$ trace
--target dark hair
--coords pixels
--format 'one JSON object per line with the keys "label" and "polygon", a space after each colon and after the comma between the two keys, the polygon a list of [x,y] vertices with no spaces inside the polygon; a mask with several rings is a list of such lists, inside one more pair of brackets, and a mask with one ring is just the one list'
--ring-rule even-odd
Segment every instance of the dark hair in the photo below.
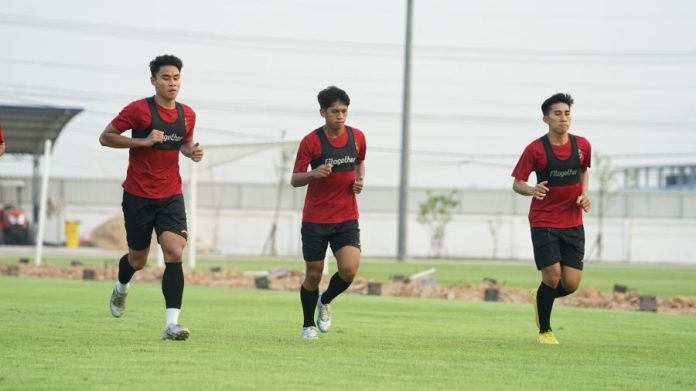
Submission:
{"label": "dark hair", "polygon": [[347,93],[343,90],[335,86],[330,86],[319,92],[318,96],[318,100],[321,109],[326,109],[338,100],[348,106],[350,103],[350,99]]}
{"label": "dark hair", "polygon": [[167,66],[169,65],[177,67],[178,70],[181,71],[183,64],[182,60],[177,57],[173,55],[161,55],[152,60],[149,65],[151,73],[153,77],[155,76],[162,66]]}
{"label": "dark hair", "polygon": [[551,106],[557,103],[566,103],[570,107],[573,105],[574,101],[570,95],[566,93],[557,93],[547,99],[542,103],[541,108],[543,115],[545,116],[549,114]]}

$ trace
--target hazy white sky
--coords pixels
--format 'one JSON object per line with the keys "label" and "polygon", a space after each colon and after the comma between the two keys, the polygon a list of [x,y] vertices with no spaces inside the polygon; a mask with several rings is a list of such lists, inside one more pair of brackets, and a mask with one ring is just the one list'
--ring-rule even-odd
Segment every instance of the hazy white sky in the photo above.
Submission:
{"label": "hazy white sky", "polygon": [[[156,55],[170,53],[183,58],[181,101],[192,106],[198,115],[196,138],[202,145],[277,140],[285,129],[289,139],[298,139],[323,123],[316,102],[317,91],[332,83],[346,89],[352,99],[349,124],[364,130],[368,140],[367,185],[396,185],[398,179],[406,0],[356,0],[341,3],[315,0],[77,1],[0,0],[0,103],[54,105],[85,108],[67,127],[56,143],[52,170],[55,176],[124,177],[128,153],[99,146],[97,136],[125,104],[153,93],[147,65]],[[413,39],[411,185],[490,188],[511,185],[510,173],[525,145],[545,132],[539,105],[554,92],[570,92],[575,98],[573,132],[590,138],[595,151],[611,157],[618,166],[696,161],[696,3],[688,0],[579,1],[513,0],[489,1],[415,0]],[[217,180],[275,182],[279,151],[271,151],[226,166],[214,173]],[[27,174],[30,166],[6,155],[0,161],[0,175]]]}

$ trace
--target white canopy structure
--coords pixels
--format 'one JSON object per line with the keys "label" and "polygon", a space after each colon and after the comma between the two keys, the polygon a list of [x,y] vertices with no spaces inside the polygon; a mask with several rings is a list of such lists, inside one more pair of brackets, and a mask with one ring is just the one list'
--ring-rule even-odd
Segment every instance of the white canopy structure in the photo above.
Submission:
{"label": "white canopy structure", "polygon": [[[43,240],[46,216],[47,195],[50,172],[50,159],[52,147],[65,125],[76,115],[84,110],[80,108],[69,108],[46,106],[24,106],[0,105],[0,120],[5,135],[6,153],[11,154],[32,154],[34,167],[32,191],[33,221],[36,226],[35,247],[36,252],[34,261],[38,266],[42,260]],[[37,201],[39,157],[43,156],[43,167],[40,196]]]}
{"label": "white canopy structure", "polygon": [[189,240],[188,253],[188,261],[189,267],[194,268],[196,264],[197,202],[197,186],[198,176],[197,172],[203,170],[211,170],[219,166],[236,161],[253,154],[266,150],[274,148],[278,148],[290,150],[294,150],[299,143],[296,139],[291,141],[262,142],[256,143],[226,144],[214,145],[204,145],[204,157],[202,161],[197,163],[190,160],[190,176],[189,181],[190,191],[190,199],[186,201],[189,205],[189,212],[188,235]]}

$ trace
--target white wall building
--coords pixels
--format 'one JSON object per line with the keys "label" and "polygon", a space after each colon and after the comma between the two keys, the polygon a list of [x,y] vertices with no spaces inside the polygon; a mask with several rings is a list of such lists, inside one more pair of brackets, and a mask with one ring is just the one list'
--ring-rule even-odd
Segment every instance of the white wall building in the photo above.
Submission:
{"label": "white wall building", "polygon": [[[606,198],[604,209],[601,255],[597,242],[599,231],[599,197],[593,193],[593,210],[585,216],[586,242],[586,260],[609,262],[650,262],[695,264],[694,243],[696,236],[696,192],[618,192]],[[458,189],[459,205],[446,232],[444,256],[455,258],[532,259],[532,249],[527,219],[530,198],[519,196],[508,190]],[[261,255],[268,252],[268,241],[275,214],[278,185],[217,183],[207,182],[198,185],[198,239],[208,243],[216,253],[235,255]],[[65,240],[63,227],[66,220],[79,220],[83,233],[93,229],[108,219],[121,214],[122,188],[117,180],[52,179],[49,188],[49,202],[50,208],[45,237],[47,242],[60,243]],[[394,257],[396,252],[397,228],[397,188],[368,186],[359,197],[361,236],[364,257]],[[274,247],[278,255],[301,257],[300,225],[305,188],[296,189],[286,184],[281,190]],[[427,228],[417,222],[418,205],[427,198],[426,191],[447,193],[452,189],[411,189],[408,237],[408,257],[430,257],[430,234]],[[0,188],[0,203],[20,204],[30,215],[29,192],[24,190],[18,195],[15,188]],[[25,189],[30,188],[29,179],[20,179],[26,182]],[[185,183],[185,196],[188,202],[188,189]]]}

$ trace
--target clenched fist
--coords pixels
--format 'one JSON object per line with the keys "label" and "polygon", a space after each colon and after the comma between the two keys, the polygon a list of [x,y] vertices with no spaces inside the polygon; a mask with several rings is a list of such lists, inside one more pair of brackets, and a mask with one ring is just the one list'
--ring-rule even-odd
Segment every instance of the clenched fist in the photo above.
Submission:
{"label": "clenched fist", "polygon": [[201,145],[199,143],[195,143],[193,147],[191,155],[191,159],[196,162],[198,162],[202,160],[203,156],[203,148],[199,146]]}
{"label": "clenched fist", "polygon": [[355,194],[360,194],[363,188],[364,179],[362,178],[356,178],[356,179],[352,186],[352,189]]}
{"label": "clenched fist", "polygon": [[314,179],[318,179],[327,177],[331,174],[332,170],[332,165],[330,164],[323,164],[310,172],[312,172],[312,176]]}
{"label": "clenched fist", "polygon": [[161,131],[156,129],[153,129],[146,139],[147,141],[148,146],[152,146],[158,143],[160,143],[164,142],[164,132]]}

